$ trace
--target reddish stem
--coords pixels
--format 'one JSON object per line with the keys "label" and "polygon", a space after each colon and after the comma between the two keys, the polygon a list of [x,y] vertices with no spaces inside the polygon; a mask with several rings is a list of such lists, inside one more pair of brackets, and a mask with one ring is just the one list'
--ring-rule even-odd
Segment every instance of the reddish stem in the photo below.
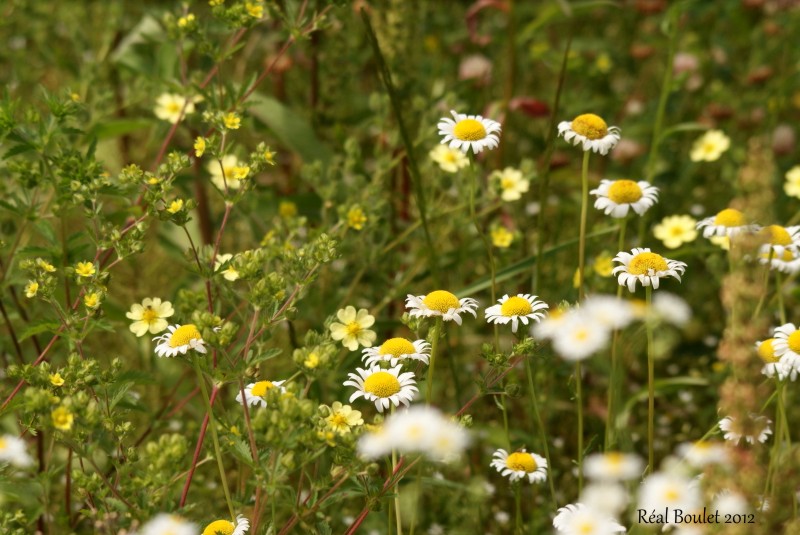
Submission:
{"label": "reddish stem", "polygon": [[[202,423],[200,432],[193,457],[191,466],[186,479],[182,492],[179,504],[179,508],[184,507],[192,480],[200,455],[209,422],[209,415],[207,411]],[[216,385],[214,385],[210,397],[210,405],[213,406],[215,400],[218,392],[219,391]]]}

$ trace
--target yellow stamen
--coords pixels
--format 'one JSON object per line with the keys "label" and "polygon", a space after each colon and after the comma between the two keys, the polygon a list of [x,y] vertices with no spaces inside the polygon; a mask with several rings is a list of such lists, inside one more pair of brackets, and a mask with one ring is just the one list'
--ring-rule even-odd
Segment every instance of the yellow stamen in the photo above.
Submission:
{"label": "yellow stamen", "polygon": [[[766,363],[777,363],[780,359],[775,354],[775,352],[773,344],[775,340],[773,337],[769,339],[765,340],[758,346],[757,352],[760,358]],[[791,334],[789,338],[791,339]]]}
{"label": "yellow stamen", "polygon": [[348,335],[354,336],[358,334],[362,329],[361,325],[356,321],[352,321],[346,325],[346,330]]}
{"label": "yellow stamen", "polygon": [[484,139],[487,135],[486,131],[483,125],[480,121],[473,119],[462,119],[453,127],[453,135],[458,139],[464,141],[476,141]]}
{"label": "yellow stamen", "polygon": [[451,309],[457,309],[460,307],[460,303],[457,297],[453,294],[447,291],[442,290],[438,290],[428,294],[423,300],[423,302],[429,309],[444,313],[448,312]]}
{"label": "yellow stamen", "polygon": [[402,389],[397,377],[388,372],[380,371],[372,374],[364,381],[364,391],[381,398],[387,398],[397,393]]}
{"label": "yellow stamen", "polygon": [[800,353],[800,331],[795,331],[788,337],[787,341],[789,349],[796,353]]}
{"label": "yellow stamen", "polygon": [[596,140],[605,137],[608,133],[608,127],[606,122],[601,118],[594,114],[582,114],[574,119],[571,124],[572,130],[581,135],[591,140]]}
{"label": "yellow stamen", "polygon": [[258,381],[251,389],[251,395],[263,398],[266,394],[268,390],[272,389],[275,385],[270,381]]}
{"label": "yellow stamen", "polygon": [[635,275],[648,275],[651,271],[658,272],[665,271],[669,268],[666,261],[661,255],[650,252],[642,252],[633,257],[630,262],[628,268],[628,273]]}
{"label": "yellow stamen", "polygon": [[203,531],[202,535],[231,535],[234,531],[235,527],[233,523],[229,521],[225,520],[216,520],[208,525]]}
{"label": "yellow stamen", "polygon": [[379,349],[379,354],[384,356],[388,354],[398,358],[402,355],[404,355],[416,353],[414,346],[411,342],[403,338],[391,338],[382,344]]}
{"label": "yellow stamen", "polygon": [[169,345],[172,348],[188,345],[191,340],[202,340],[202,336],[196,326],[192,324],[187,324],[176,329],[172,334],[170,338]]}
{"label": "yellow stamen", "polygon": [[633,203],[642,198],[643,192],[639,185],[635,181],[625,179],[615,181],[610,187],[608,193],[608,198],[612,201],[618,204],[626,204]]}
{"label": "yellow stamen", "polygon": [[762,229],[762,236],[767,240],[770,245],[779,245],[783,246],[790,245],[792,241],[790,233],[783,227],[778,225],[770,225]]}
{"label": "yellow stamen", "polygon": [[721,211],[715,216],[714,223],[715,225],[727,227],[735,227],[744,226],[746,222],[744,215],[741,211],[729,208]]}
{"label": "yellow stamen", "polygon": [[537,463],[531,454],[526,452],[514,452],[507,457],[506,466],[512,470],[523,471],[527,473],[531,473],[537,469]]}
{"label": "yellow stamen", "polygon": [[508,298],[501,306],[500,311],[502,315],[507,317],[516,316],[524,316],[531,313],[532,309],[531,305],[527,299],[516,296]]}

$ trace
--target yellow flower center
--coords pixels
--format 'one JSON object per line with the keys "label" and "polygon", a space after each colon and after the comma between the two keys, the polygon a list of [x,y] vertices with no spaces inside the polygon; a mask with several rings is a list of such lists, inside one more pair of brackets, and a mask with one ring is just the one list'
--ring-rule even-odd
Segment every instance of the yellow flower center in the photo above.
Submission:
{"label": "yellow flower center", "polygon": [[631,180],[624,179],[615,181],[610,187],[608,193],[608,198],[612,201],[618,204],[627,204],[637,202],[643,195],[642,190],[636,182]]}
{"label": "yellow flower center", "polygon": [[622,464],[624,457],[622,453],[616,452],[610,452],[605,454],[605,458],[608,464],[615,470],[619,468]]}
{"label": "yellow flower center", "polygon": [[500,182],[501,188],[504,190],[508,190],[513,188],[516,186],[516,182],[514,179],[506,178],[502,178]]}
{"label": "yellow flower center", "polygon": [[451,309],[456,309],[460,307],[460,303],[457,297],[453,294],[447,291],[441,290],[437,290],[430,293],[423,299],[423,303],[430,309],[443,313],[447,312]]}
{"label": "yellow flower center", "polygon": [[507,299],[501,306],[501,314],[506,317],[517,316],[524,316],[531,313],[532,309],[531,305],[527,299],[518,296],[514,296]]}
{"label": "yellow flower center", "polygon": [[362,329],[361,325],[356,321],[352,321],[346,325],[346,330],[348,335],[353,336],[357,335]]}
{"label": "yellow flower center", "polygon": [[385,355],[389,354],[397,358],[398,358],[402,355],[412,354],[416,352],[414,345],[406,339],[402,338],[391,338],[382,344],[379,349],[379,355]]}
{"label": "yellow flower center", "polygon": [[537,463],[531,454],[526,452],[514,452],[507,457],[506,464],[508,468],[517,471],[523,471],[527,473],[534,472],[537,468]]}
{"label": "yellow flower center", "polygon": [[715,216],[714,223],[715,225],[727,227],[736,227],[745,225],[745,218],[743,213],[738,210],[729,208],[721,211]]}
{"label": "yellow flower center", "polygon": [[202,535],[231,535],[234,531],[235,527],[233,523],[229,521],[225,520],[216,520],[208,525],[203,531]]}
{"label": "yellow flower center", "polygon": [[336,428],[345,427],[349,427],[347,421],[347,417],[341,414],[342,413],[337,413],[332,416],[329,421],[332,427]]}
{"label": "yellow flower center", "polygon": [[262,397],[262,398],[266,395],[267,391],[274,387],[274,384],[270,381],[260,381],[255,383],[251,390],[251,393],[253,396]]}
{"label": "yellow flower center", "polygon": [[167,111],[172,114],[175,114],[180,112],[182,107],[182,105],[175,101],[170,101],[166,106]]}
{"label": "yellow flower center", "polygon": [[155,320],[159,318],[158,313],[150,307],[148,306],[142,313],[141,321],[150,324]]}
{"label": "yellow flower center", "polygon": [[483,125],[480,121],[473,119],[463,119],[454,126],[453,133],[456,138],[463,141],[477,141],[485,138],[487,134]]}
{"label": "yellow flower center", "polygon": [[387,398],[397,393],[402,389],[397,377],[388,372],[380,371],[369,376],[364,382],[364,391],[381,398]]}
{"label": "yellow flower center", "polygon": [[773,344],[775,340],[773,337],[769,339],[765,340],[758,346],[757,352],[760,358],[766,363],[774,363],[780,360],[775,354],[775,352]]}
{"label": "yellow flower center", "polygon": [[5,450],[7,446],[5,438],[1,437],[0,438],[0,451],[1,451]]}
{"label": "yellow flower center", "polygon": [[674,488],[668,488],[664,493],[664,498],[666,501],[673,502],[677,500],[680,496],[680,493]]}
{"label": "yellow flower center", "polygon": [[800,331],[795,331],[788,337],[787,341],[789,349],[796,353],[800,353]]}
{"label": "yellow flower center", "polygon": [[594,114],[581,114],[572,121],[571,126],[572,130],[581,135],[591,140],[595,140],[600,139],[606,136],[608,132],[608,127],[606,122],[601,118]]}
{"label": "yellow flower center", "polygon": [[584,535],[592,535],[595,531],[595,525],[590,521],[581,521],[577,526],[577,533]]}
{"label": "yellow flower center", "polygon": [[192,340],[201,340],[202,336],[196,326],[192,324],[188,324],[177,328],[170,338],[169,346],[173,348],[187,345]]}
{"label": "yellow flower center", "polygon": [[669,268],[666,261],[661,255],[650,252],[642,252],[633,257],[628,267],[628,273],[635,275],[645,275],[649,274],[651,269],[655,272],[665,271]]}
{"label": "yellow flower center", "polygon": [[783,246],[790,245],[792,242],[791,236],[787,230],[783,227],[778,225],[771,225],[762,229],[763,237],[772,245],[779,245]]}

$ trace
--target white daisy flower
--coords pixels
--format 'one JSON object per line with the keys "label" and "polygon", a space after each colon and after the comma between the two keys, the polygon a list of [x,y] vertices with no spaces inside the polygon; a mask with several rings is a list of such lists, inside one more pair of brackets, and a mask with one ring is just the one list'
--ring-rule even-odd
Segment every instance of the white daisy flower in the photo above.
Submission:
{"label": "white daisy flower", "polygon": [[[253,406],[260,405],[262,408],[267,406],[267,402],[266,398],[269,391],[274,388],[279,388],[281,393],[285,393],[286,389],[283,385],[286,381],[273,381],[264,380],[248,384],[244,389],[245,399],[248,405]],[[237,403],[242,404],[242,394],[240,390],[236,397]]]}
{"label": "white daisy flower", "polygon": [[606,295],[595,294],[586,297],[579,308],[589,321],[595,321],[605,325],[608,329],[615,330],[619,330],[628,326],[635,318],[635,310],[630,302],[619,298],[613,295]]}
{"label": "white daisy flower", "polygon": [[582,503],[571,504],[559,509],[553,520],[553,525],[558,534],[571,535],[610,535],[617,533],[625,532],[626,528],[618,523],[615,519],[609,517],[607,513],[601,512],[589,507]]}
{"label": "white daisy flower", "polygon": [[570,310],[559,308],[550,310],[548,316],[543,319],[531,327],[531,335],[536,338],[541,339],[553,339],[558,332],[560,327],[570,318]]}
{"label": "white daisy flower", "polygon": [[385,430],[383,425],[375,431],[362,434],[359,438],[357,445],[357,450],[360,456],[364,459],[375,459],[383,457],[391,453],[393,446],[391,438]]}
{"label": "white daisy flower", "polygon": [[385,341],[381,346],[367,348],[362,351],[362,358],[367,366],[372,366],[381,362],[388,362],[391,366],[395,366],[400,362],[408,360],[417,360],[422,362],[427,365],[429,360],[430,352],[430,345],[424,340],[417,340],[413,342],[404,338],[396,337]]}
{"label": "white daisy flower", "polygon": [[138,337],[144,336],[148,331],[152,334],[156,334],[166,329],[168,325],[167,318],[174,314],[174,310],[171,303],[167,301],[162,302],[160,298],[156,297],[154,298],[144,298],[141,304],[135,303],[131,306],[130,311],[126,313],[126,317],[134,321],[129,327],[132,332]]}
{"label": "white daisy flower", "polygon": [[759,234],[764,238],[765,242],[760,248],[760,252],[768,254],[771,249],[776,257],[781,257],[787,249],[796,255],[798,243],[800,243],[800,226],[795,226],[785,227],[778,225],[770,225],[760,229]]}
{"label": "white daisy flower", "polygon": [[606,326],[598,322],[592,322],[588,315],[579,309],[575,309],[566,314],[564,319],[557,327],[552,336],[552,345],[557,354],[566,360],[571,361],[585,360],[608,344],[610,333]]}
{"label": "white daisy flower", "polygon": [[493,149],[498,146],[501,127],[500,123],[483,117],[479,115],[470,115],[460,114],[451,109],[452,118],[442,118],[438,124],[439,134],[443,136],[441,144],[448,144],[451,149],[459,149],[466,154],[471,147],[474,154],[480,153],[484,148]]}
{"label": "white daisy flower", "polygon": [[643,472],[644,466],[643,460],[633,454],[628,454],[617,452],[607,452],[605,453],[598,453],[587,456],[584,461],[584,474],[591,479],[610,481],[629,480],[640,478]]}
{"label": "white daisy flower", "polygon": [[382,369],[378,364],[365,369],[357,368],[355,373],[348,373],[349,380],[344,382],[344,386],[354,386],[357,390],[350,396],[349,403],[362,396],[369,401],[373,401],[378,411],[382,412],[391,405],[398,406],[402,403],[407,406],[413,399],[418,391],[413,372],[401,373],[402,365],[386,369]]}
{"label": "white daisy flower", "polygon": [[344,309],[340,309],[337,313],[337,317],[341,323],[337,322],[331,323],[329,328],[333,339],[337,341],[341,340],[343,345],[351,351],[357,350],[360,345],[366,347],[371,347],[377,337],[376,333],[369,329],[375,322],[374,316],[370,315],[366,309],[359,309],[357,312],[354,306],[348,306]]}
{"label": "white daisy flower", "polygon": [[531,483],[543,483],[547,478],[547,461],[542,457],[533,453],[528,453],[524,448],[510,454],[505,449],[498,449],[493,453],[494,460],[489,464],[505,477],[509,477],[510,482],[527,479]]}
{"label": "white daisy flower", "polygon": [[[782,381],[791,375],[791,380],[795,381],[797,374],[797,369],[781,362],[781,358],[777,355],[774,346],[775,338],[770,338],[765,340],[756,342],[755,347],[758,355],[764,363],[761,371],[763,375],[771,378],[777,375],[778,379]],[[793,359],[788,355],[787,362]]]}
{"label": "white daisy flower", "polygon": [[164,120],[174,124],[180,120],[182,110],[184,115],[189,115],[195,111],[194,100],[188,100],[182,96],[177,94],[164,93],[157,98],[154,113],[158,119]]}
{"label": "white daisy flower", "polygon": [[230,521],[222,519],[214,521],[207,525],[201,535],[216,535],[220,533],[227,535],[244,535],[249,530],[250,526],[249,520],[242,515],[237,515],[236,520],[236,524]]}
{"label": "white daisy flower", "polygon": [[441,290],[436,290],[424,296],[419,296],[407,295],[406,302],[406,308],[410,308],[409,315],[413,317],[422,317],[441,316],[444,321],[455,321],[459,326],[463,323],[459,314],[467,312],[477,318],[476,311],[478,304],[476,300],[471,298],[463,298],[459,300],[455,295],[447,291]]}
{"label": "white daisy flower", "polygon": [[687,304],[685,300],[678,296],[668,292],[659,292],[653,297],[652,304],[652,312],[656,319],[663,322],[670,323],[676,326],[681,327],[687,324],[691,318],[692,314],[691,307]]}
{"label": "white daisy flower", "polygon": [[494,186],[494,190],[499,191],[502,200],[508,202],[519,200],[523,194],[529,191],[530,180],[526,179],[521,171],[511,167],[507,167],[502,170],[496,170],[491,173],[489,177],[490,183]]}
{"label": "white daisy flower", "polygon": [[612,260],[621,264],[612,270],[612,274],[618,275],[618,283],[622,286],[627,286],[630,292],[634,292],[637,280],[644,287],[652,285],[653,289],[658,289],[661,278],[673,277],[680,281],[686,267],[686,263],[668,259],[656,253],[651,252],[649,248],[633,248],[631,253],[621,252]]}
{"label": "white daisy flower", "polygon": [[719,511],[720,516],[733,515],[740,515],[749,513],[752,509],[747,499],[741,493],[726,489],[717,494],[712,503],[710,510],[715,511]]}
{"label": "white daisy flower", "polygon": [[159,342],[155,349],[156,354],[161,357],[172,357],[178,354],[186,354],[190,349],[200,353],[205,353],[207,352],[200,332],[194,324],[187,324],[182,326],[177,324],[168,327],[169,333],[153,338],[153,341]]}
{"label": "white daisy flower", "polygon": [[498,300],[498,304],[491,306],[485,310],[485,318],[488,323],[505,324],[511,323],[513,333],[517,332],[519,321],[528,326],[529,319],[538,322],[545,316],[545,312],[539,312],[549,308],[547,304],[541,301],[537,301],[537,296],[528,294],[520,294],[510,297],[506,293],[502,298]]}
{"label": "white daisy flower", "polygon": [[719,212],[714,216],[709,217],[702,220],[696,225],[698,229],[703,229],[703,235],[705,238],[718,237],[732,237],[744,232],[752,232],[757,230],[757,226],[748,223],[744,214],[736,209],[728,208]]}
{"label": "white daisy flower", "polygon": [[7,463],[18,468],[25,468],[33,464],[33,460],[27,452],[25,441],[18,437],[10,434],[0,435],[0,463]]}
{"label": "white daisy flower", "polygon": [[160,513],[142,526],[140,535],[197,535],[198,527],[179,516],[165,513]]}
{"label": "white daisy flower", "polygon": [[800,371],[800,331],[791,323],[787,323],[775,329],[772,345],[775,356],[779,357],[779,362],[782,368],[782,378],[789,377],[794,381]]}
{"label": "white daisy flower", "polygon": [[629,503],[629,497],[628,492],[624,486],[619,483],[603,482],[592,482],[584,487],[580,495],[580,502],[593,509],[599,512],[603,512],[616,517],[626,509]]}
{"label": "white daisy flower", "polygon": [[460,150],[451,148],[445,145],[438,145],[429,152],[429,157],[444,171],[450,173],[456,173],[460,169],[469,165],[469,158]]}
{"label": "white daisy flower", "polygon": [[626,217],[630,209],[640,216],[656,203],[658,198],[658,189],[645,181],[637,182],[625,179],[619,180],[602,179],[599,187],[589,192],[597,197],[593,207],[599,210],[603,210],[605,215],[609,215],[613,218],[622,218]]}
{"label": "white daisy flower", "polygon": [[220,190],[225,191],[226,184],[228,190],[236,190],[240,188],[243,180],[248,177],[250,169],[245,163],[240,161],[235,155],[229,154],[223,156],[218,160],[212,160],[207,163],[206,168],[211,176],[212,183]]}
{"label": "white daisy flower", "polygon": [[738,444],[743,437],[748,444],[755,444],[755,442],[764,443],[772,433],[771,426],[771,420],[764,416],[753,415],[743,422],[737,420],[730,416],[725,417],[718,422],[719,427],[724,433],[724,439]]}
{"label": "white daisy flower", "polygon": [[684,443],[678,446],[677,452],[689,465],[697,469],[702,469],[706,466],[713,464],[726,464],[729,458],[728,451],[723,444],[717,442],[700,440],[702,441],[690,442]]}
{"label": "white daisy flower", "polygon": [[572,121],[564,121],[558,124],[558,135],[564,137],[565,141],[570,142],[574,145],[582,144],[582,150],[589,151],[605,155],[620,141],[620,129],[614,126],[609,127],[602,118],[594,114],[584,114],[578,116]]}
{"label": "white daisy flower", "polygon": [[677,474],[658,472],[647,477],[639,488],[637,509],[642,509],[662,511],[668,506],[671,510],[680,509],[687,512],[702,506],[701,495],[697,484],[691,479]]}

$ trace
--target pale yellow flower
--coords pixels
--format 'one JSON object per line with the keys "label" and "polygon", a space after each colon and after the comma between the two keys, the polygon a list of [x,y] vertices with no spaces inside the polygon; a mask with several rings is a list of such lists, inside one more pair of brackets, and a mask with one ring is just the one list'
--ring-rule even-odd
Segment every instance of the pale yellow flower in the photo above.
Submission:
{"label": "pale yellow flower", "polygon": [[363,229],[364,225],[367,221],[367,217],[364,212],[362,208],[358,206],[354,206],[348,211],[347,216],[347,221],[348,227],[357,230]]}
{"label": "pale yellow flower", "polygon": [[251,17],[259,19],[263,17],[263,11],[264,9],[262,3],[250,2],[245,2],[245,8],[247,12]]}
{"label": "pale yellow flower", "polygon": [[52,374],[49,375],[49,380],[52,385],[58,387],[62,386],[65,382],[59,372]]}
{"label": "pale yellow flower", "polygon": [[698,236],[698,232],[696,227],[697,221],[689,215],[674,215],[665,217],[659,224],[655,225],[653,232],[654,236],[663,242],[665,247],[672,249],[678,248],[685,243],[689,243],[695,240]]}
{"label": "pale yellow flower", "polygon": [[35,262],[36,262],[37,267],[47,272],[51,273],[56,271],[56,269],[53,265],[46,261],[41,258],[37,258]]}
{"label": "pale yellow flower", "polygon": [[226,129],[235,130],[240,128],[241,124],[241,118],[237,114],[233,112],[229,112],[223,116],[223,122]]}
{"label": "pale yellow flower", "polygon": [[34,281],[29,281],[24,288],[25,294],[27,298],[33,298],[37,294],[39,287],[38,282]]}
{"label": "pale yellow flower", "polygon": [[[235,269],[232,264],[225,268],[222,272],[224,278],[229,281],[236,281],[240,276],[239,272]],[[217,256],[215,260],[215,272],[219,271],[223,264],[227,262],[232,259],[233,255],[231,254],[223,254]]]}
{"label": "pale yellow flower", "polygon": [[320,360],[318,354],[312,351],[306,358],[303,363],[304,367],[310,369],[314,369],[318,367]]}
{"label": "pale yellow flower", "polygon": [[83,301],[85,306],[90,309],[96,309],[100,304],[101,298],[101,294],[96,292],[92,292],[84,295]]}
{"label": "pale yellow flower", "polygon": [[794,165],[785,175],[786,181],[784,184],[784,191],[788,196],[793,197],[800,198],[800,165]]}
{"label": "pale yellow flower", "polygon": [[709,130],[702,136],[696,140],[690,153],[690,160],[696,162],[703,161],[712,162],[718,160],[723,153],[729,149],[730,145],[730,139],[721,130]]}
{"label": "pale yellow flower", "polygon": [[198,158],[202,157],[205,151],[206,147],[206,140],[200,136],[196,138],[194,144],[195,154]]}
{"label": "pale yellow flower", "polygon": [[376,333],[369,329],[375,322],[374,316],[370,315],[366,309],[361,309],[357,311],[353,306],[348,306],[344,309],[340,309],[337,313],[338,322],[331,323],[330,327],[331,335],[334,340],[341,340],[344,346],[351,351],[357,350],[360,345],[366,347],[371,347],[376,338]]}
{"label": "pale yellow flower", "polygon": [[513,241],[514,237],[513,233],[503,226],[497,226],[490,231],[491,240],[493,245],[499,248],[508,248]]}
{"label": "pale yellow flower", "polygon": [[166,211],[171,214],[175,214],[179,212],[183,209],[184,205],[184,201],[181,199],[173,200],[167,208]]}
{"label": "pale yellow flower", "polygon": [[331,407],[331,414],[325,418],[327,428],[341,435],[350,433],[352,427],[363,425],[364,421],[361,416],[361,411],[353,410],[350,405],[344,405],[336,400]]}
{"label": "pale yellow flower", "polygon": [[71,429],[74,419],[72,412],[64,406],[60,406],[51,412],[52,423],[57,430],[67,431]]}
{"label": "pale yellow flower", "polygon": [[180,28],[185,28],[192,24],[196,20],[196,16],[193,14],[188,14],[185,16],[183,16],[178,19],[177,24]]}
{"label": "pale yellow flower", "polygon": [[469,165],[469,158],[460,150],[452,148],[446,145],[438,145],[429,152],[429,157],[444,171],[450,173],[455,173],[460,169]]}
{"label": "pale yellow flower", "polygon": [[500,192],[501,199],[508,202],[518,200],[522,197],[522,194],[528,192],[530,181],[526,179],[521,171],[511,167],[506,167],[505,169],[492,172],[489,178]]}
{"label": "pale yellow flower", "polygon": [[182,109],[184,116],[193,113],[195,109],[193,100],[188,100],[182,96],[176,94],[164,93],[157,98],[154,112],[157,118],[175,124],[180,120]]}
{"label": "pale yellow flower", "polygon": [[168,325],[167,318],[174,314],[174,310],[171,303],[168,301],[161,302],[161,298],[145,298],[141,304],[135,303],[131,306],[130,311],[126,313],[126,317],[135,321],[128,327],[138,337],[144,336],[148,331],[152,334],[156,334],[166,329]]}
{"label": "pale yellow flower", "polygon": [[[242,183],[242,179],[246,177],[249,172],[249,168],[239,161],[237,157],[229,154],[222,157],[220,161],[216,160],[210,161],[206,167],[211,175],[211,180],[219,189],[224,191],[226,183],[228,190],[235,190],[240,188]],[[241,176],[245,169],[248,172]]]}
{"label": "pale yellow flower", "polygon": [[613,264],[613,258],[610,254],[606,253],[602,253],[596,257],[593,265],[593,269],[596,274],[602,277],[611,277],[614,265]]}

